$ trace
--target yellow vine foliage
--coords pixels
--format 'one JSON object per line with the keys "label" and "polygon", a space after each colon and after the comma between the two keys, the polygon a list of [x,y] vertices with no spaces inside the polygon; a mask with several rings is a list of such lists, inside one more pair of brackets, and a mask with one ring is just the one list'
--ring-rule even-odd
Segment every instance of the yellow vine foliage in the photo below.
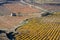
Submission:
{"label": "yellow vine foliage", "polygon": [[31,18],[29,19],[27,24],[25,24],[17,29],[17,33],[18,32],[20,33],[14,37],[16,37],[16,40],[60,40],[60,21],[59,16],[60,18],[59,14],[55,14],[50,16],[45,17],[37,18],[39,17],[33,18]]}

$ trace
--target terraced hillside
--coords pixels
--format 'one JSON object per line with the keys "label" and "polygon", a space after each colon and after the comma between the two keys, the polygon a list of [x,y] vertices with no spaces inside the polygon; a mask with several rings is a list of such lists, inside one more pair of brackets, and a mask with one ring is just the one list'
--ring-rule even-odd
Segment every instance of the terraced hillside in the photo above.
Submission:
{"label": "terraced hillside", "polygon": [[60,16],[60,13],[54,13],[54,15],[46,16],[47,17],[36,18],[38,17],[34,18],[30,18],[28,21],[28,23],[21,26],[16,30],[19,34],[15,36],[16,38],[16,40],[60,40],[60,18],[59,20]]}

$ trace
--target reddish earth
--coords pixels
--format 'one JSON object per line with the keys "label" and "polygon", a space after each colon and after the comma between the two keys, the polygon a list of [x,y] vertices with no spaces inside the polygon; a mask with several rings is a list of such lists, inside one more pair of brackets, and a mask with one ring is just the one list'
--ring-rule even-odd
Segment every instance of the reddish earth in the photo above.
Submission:
{"label": "reddish earth", "polygon": [[51,5],[45,5],[41,7],[43,7],[43,8],[53,11],[60,11],[60,6],[56,5],[57,6]]}
{"label": "reddish earth", "polygon": [[27,17],[18,17],[6,16],[0,16],[0,29],[9,29],[9,30],[13,28],[14,30],[14,26],[16,26]]}
{"label": "reddish earth", "polygon": [[39,10],[28,6],[28,5],[23,6],[19,4],[6,4],[5,7],[9,9],[11,12],[18,13],[18,12],[25,13],[34,13],[39,12]]}
{"label": "reddish earth", "polygon": [[[29,16],[24,16],[20,17],[16,16],[15,17],[11,16],[0,16],[0,29],[6,29],[10,30],[16,28],[13,26],[16,26],[25,19],[31,17]],[[3,6],[7,8],[5,9],[8,9],[12,12],[16,13],[20,12],[21,13],[32,13],[41,12],[39,10],[34,8],[30,7],[27,5],[23,6],[25,5],[15,4],[6,4]]]}
{"label": "reddish earth", "polygon": [[21,16],[23,17],[15,16],[0,16],[0,30],[3,29],[1,30],[6,29],[7,31],[11,31],[15,29],[16,27],[17,26],[24,20],[33,16]]}

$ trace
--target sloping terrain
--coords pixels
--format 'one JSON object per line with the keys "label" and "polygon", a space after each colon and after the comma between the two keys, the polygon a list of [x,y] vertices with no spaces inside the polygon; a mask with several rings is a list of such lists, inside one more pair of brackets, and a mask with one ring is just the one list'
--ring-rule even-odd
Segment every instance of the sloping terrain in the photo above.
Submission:
{"label": "sloping terrain", "polygon": [[[37,6],[50,11],[55,11],[60,12],[60,7],[59,9],[60,5],[60,1],[58,0],[29,0],[27,1],[28,0],[24,1],[26,2],[33,5]],[[50,2],[47,2],[48,1]],[[41,2],[42,2],[42,3],[41,4]],[[44,3],[43,4],[43,2],[44,2]]]}
{"label": "sloping terrain", "polygon": [[0,16],[3,15],[10,15],[11,13],[11,11],[3,6],[0,6]]}
{"label": "sloping terrain", "polygon": [[[4,15],[4,16],[0,16],[0,30],[5,30],[6,32],[13,32],[13,34],[14,34],[14,32],[18,32],[18,34],[14,35],[14,37],[16,37],[15,39],[17,40],[60,40],[60,12],[57,12],[60,11],[60,6],[56,6],[56,5],[52,6],[51,5],[45,5],[45,4],[44,5],[40,5],[40,4],[38,5],[37,4],[33,4],[37,6],[43,7],[41,7],[52,11],[58,11],[52,15],[45,16],[44,17],[42,16],[42,17],[40,17],[41,16],[41,13],[40,12],[42,11],[28,5],[25,5],[24,3],[21,3],[21,2],[17,2],[16,1],[12,3],[4,4],[2,6],[0,6],[0,15]],[[0,38],[1,38],[0,40],[8,40],[7,36],[5,35],[6,33],[4,33],[4,35],[2,34],[0,35]],[[21,13],[22,14],[22,16],[10,16],[11,15],[11,13],[16,13],[16,14]],[[12,1],[12,0],[9,0],[9,1]],[[10,36],[11,38],[12,36]],[[26,0],[29,1],[29,0]],[[25,23],[25,22],[27,22]],[[21,25],[21,24],[23,24]],[[14,1],[14,0],[13,1]],[[19,0],[18,0],[19,1]],[[31,0],[32,1],[32,0]],[[16,30],[16,31],[15,31]],[[9,33],[8,33],[9,34]],[[11,34],[10,35],[11,35]],[[2,36],[1,35],[2,35]],[[9,36],[9,35],[8,35]],[[6,38],[6,39],[5,39]]]}
{"label": "sloping terrain", "polygon": [[[11,11],[5,7],[4,8],[4,4],[12,4],[16,2],[12,0],[0,0],[0,16],[5,15],[10,15],[11,13]],[[10,1],[12,2],[7,2]]]}
{"label": "sloping terrain", "polygon": [[41,4],[42,3],[60,3],[60,0],[33,0],[33,1]]}
{"label": "sloping terrain", "polygon": [[15,31],[18,31],[20,33],[16,35],[16,40],[21,40],[19,39],[24,40],[60,40],[60,18],[59,20],[60,14],[59,16],[60,13],[56,13],[53,15],[40,18],[30,18],[28,21],[28,23],[21,26]]}
{"label": "sloping terrain", "polygon": [[10,15],[12,13],[35,13],[40,12],[38,9],[30,7],[30,6],[22,4],[23,3],[16,2],[18,3],[14,2],[12,3],[5,4],[0,6],[0,15]]}
{"label": "sloping terrain", "polygon": [[[9,30],[14,28],[14,26],[18,25],[21,21],[23,21],[24,19],[26,19],[26,18],[30,18],[30,16],[32,17],[31,15],[29,16],[27,14],[30,14],[30,13],[32,14],[32,13],[37,13],[37,12],[40,12],[38,9],[35,9],[35,8],[30,7],[28,5],[24,5],[19,3],[5,4],[3,6],[0,6],[0,11],[1,13],[0,14],[5,16],[0,16],[0,26],[1,28],[0,29],[7,29]],[[11,13],[19,13],[20,12],[21,14],[23,14],[23,16],[16,16],[15,18],[14,16],[10,16],[11,15]],[[26,15],[24,16],[24,14]],[[26,14],[25,13],[26,13]]]}
{"label": "sloping terrain", "polygon": [[50,5],[44,4],[46,5],[42,5],[40,6],[46,9],[51,11],[60,12],[60,5]]}
{"label": "sloping terrain", "polygon": [[5,16],[0,16],[0,31],[1,29],[4,30],[8,30],[6,31],[13,30],[14,30],[15,26],[16,26],[22,21],[26,18],[24,17],[17,17]]}
{"label": "sloping terrain", "polygon": [[36,13],[34,12],[39,12],[39,10],[28,6],[29,5],[23,6],[19,3],[15,4],[7,4],[3,6],[7,8],[12,12],[17,13],[19,12],[24,13],[34,13],[32,12]]}

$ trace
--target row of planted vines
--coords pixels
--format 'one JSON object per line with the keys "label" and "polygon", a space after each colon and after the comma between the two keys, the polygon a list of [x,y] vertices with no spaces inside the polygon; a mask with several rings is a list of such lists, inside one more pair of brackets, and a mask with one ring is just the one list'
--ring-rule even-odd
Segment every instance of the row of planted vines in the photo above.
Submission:
{"label": "row of planted vines", "polygon": [[[49,22],[45,21],[47,22],[42,21],[42,18],[32,18],[28,20],[28,23],[24,25],[17,29],[18,30],[16,31],[20,33],[14,37],[16,37],[16,40],[60,40],[60,23],[56,21],[54,22]],[[59,15],[59,17],[60,17],[60,16]],[[48,19],[48,18],[47,17],[47,19]]]}

